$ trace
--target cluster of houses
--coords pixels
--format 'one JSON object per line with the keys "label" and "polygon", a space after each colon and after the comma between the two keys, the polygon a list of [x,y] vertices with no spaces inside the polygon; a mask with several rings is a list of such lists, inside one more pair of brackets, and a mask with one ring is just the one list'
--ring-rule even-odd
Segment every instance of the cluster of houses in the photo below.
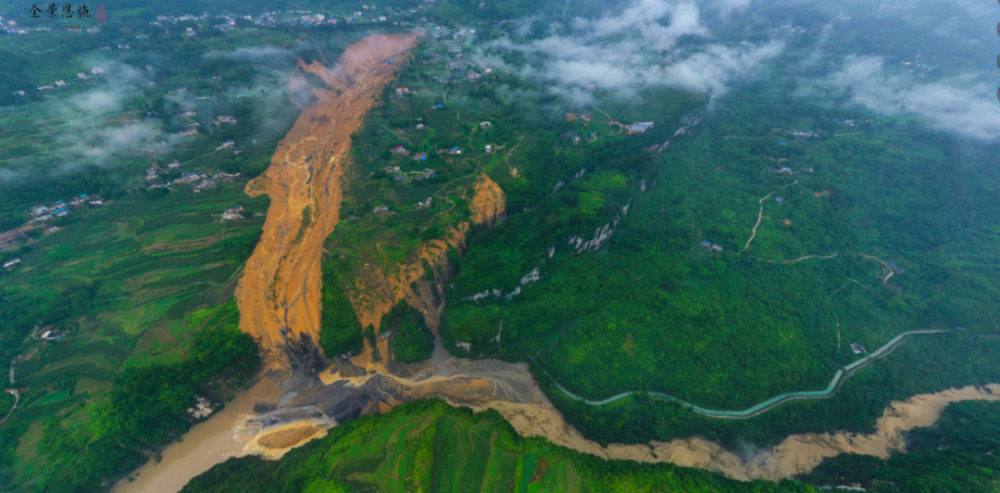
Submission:
{"label": "cluster of houses", "polygon": [[[202,170],[185,173],[172,182],[158,182],[150,185],[149,189],[169,188],[176,183],[190,183],[195,193],[199,193],[200,191],[213,188],[220,182],[232,182],[239,178],[240,173],[230,173],[221,171],[217,171],[210,178],[207,171]],[[153,182],[159,180],[160,177],[158,168],[152,167],[147,170],[146,180]],[[171,170],[179,169],[182,164],[175,160],[166,166]]]}
{"label": "cluster of houses", "polygon": [[[63,80],[57,80],[50,84],[43,85],[36,88],[39,91],[47,91],[56,89],[58,87],[66,87],[71,85]],[[100,68],[95,68],[91,69],[91,75],[99,75],[104,73],[104,69]],[[79,72],[75,75],[80,79],[85,80],[90,77],[84,72]],[[23,90],[18,90],[13,92],[16,96],[25,96],[26,92]]]}
{"label": "cluster of houses", "polygon": [[408,173],[401,171],[400,166],[388,166],[383,167],[383,171],[397,181],[420,180],[438,176],[436,175],[435,169],[427,168],[420,172],[412,172]]}
{"label": "cluster of houses", "polygon": [[[366,23],[383,23],[389,20],[387,16],[374,13],[376,6],[361,5],[363,9],[352,11],[350,15],[337,16],[304,10],[268,11],[256,16],[227,14],[217,15],[202,14],[198,16],[187,14],[176,16],[159,16],[150,24],[158,26],[168,23],[173,24],[186,21],[200,22],[215,19],[222,22],[211,27],[225,31],[236,29],[236,20],[240,19],[253,23],[255,27],[245,28],[250,31],[282,25],[292,25],[296,24],[310,27],[328,25],[336,25],[342,22],[350,25]],[[408,17],[417,14],[420,9],[425,11],[426,7],[421,5],[415,8],[401,11],[393,7],[386,7],[389,15],[397,17]],[[412,22],[396,20],[392,25],[412,25]],[[194,36],[192,28],[187,28],[188,36]],[[427,17],[421,17],[422,21],[427,22]]]}
{"label": "cluster of houses", "polygon": [[102,205],[106,202],[100,195],[83,194],[67,202],[61,199],[50,206],[40,205],[32,207],[31,213],[34,217],[34,222],[43,222],[50,221],[54,218],[63,217],[71,213],[70,207],[79,207],[85,205],[97,206]]}
{"label": "cluster of houses", "polygon": [[708,240],[702,240],[700,243],[702,247],[706,248],[710,253],[719,253],[725,251],[722,245],[712,242]]}

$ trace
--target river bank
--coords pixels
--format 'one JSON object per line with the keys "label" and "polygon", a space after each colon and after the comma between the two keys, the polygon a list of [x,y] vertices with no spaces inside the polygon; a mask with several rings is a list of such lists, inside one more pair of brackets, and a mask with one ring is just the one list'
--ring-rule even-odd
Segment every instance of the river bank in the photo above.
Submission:
{"label": "river bank", "polygon": [[132,482],[127,478],[120,481],[111,489],[111,493],[176,493],[192,478],[231,457],[242,456],[245,445],[238,435],[240,422],[255,414],[254,407],[262,402],[275,402],[280,394],[279,374],[265,372],[259,380],[247,390],[240,393],[220,411],[193,427],[181,439],[165,448],[160,455],[161,461],[152,460],[131,474]]}
{"label": "river bank", "polygon": [[716,443],[697,438],[629,445],[615,444],[604,447],[586,438],[566,421],[558,410],[551,407],[503,402],[492,402],[483,406],[471,406],[479,411],[488,408],[498,410],[521,435],[544,437],[554,443],[608,459],[626,459],[641,462],[666,462],[718,472],[737,480],[763,479],[777,481],[812,471],[823,459],[843,453],[855,453],[886,458],[894,451],[906,451],[902,433],[916,428],[934,425],[947,404],[967,400],[1000,401],[1000,385],[992,384],[984,387],[970,386],[934,393],[917,395],[905,401],[894,401],[885,410],[872,434],[838,433],[813,433],[789,436],[775,447],[747,458],[725,449]]}

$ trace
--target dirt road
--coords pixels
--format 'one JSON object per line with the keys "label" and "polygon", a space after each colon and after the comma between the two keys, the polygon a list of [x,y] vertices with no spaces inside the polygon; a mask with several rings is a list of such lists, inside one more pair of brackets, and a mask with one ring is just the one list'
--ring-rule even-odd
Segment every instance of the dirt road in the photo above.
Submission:
{"label": "dirt road", "polygon": [[365,115],[383,86],[394,78],[397,70],[409,61],[409,50],[415,46],[419,33],[405,35],[370,35],[348,48],[332,70],[317,61],[307,65],[301,61],[290,85],[303,88],[305,73],[315,74],[326,83],[326,88],[310,88],[316,100],[309,106],[305,107],[289,133],[280,143],[265,174],[249,182],[245,191],[252,196],[268,193],[271,201],[261,240],[248,262],[236,292],[241,314],[241,329],[259,340],[264,349],[284,345],[283,328],[288,327],[288,338],[297,339],[307,336],[318,343],[319,329],[322,245],[338,222],[341,191],[342,164],[350,150],[352,133],[360,129]]}

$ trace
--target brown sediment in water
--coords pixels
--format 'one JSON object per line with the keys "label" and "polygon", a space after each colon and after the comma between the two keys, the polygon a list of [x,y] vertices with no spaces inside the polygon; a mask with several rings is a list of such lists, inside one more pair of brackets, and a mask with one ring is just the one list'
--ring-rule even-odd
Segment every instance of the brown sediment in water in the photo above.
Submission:
{"label": "brown sediment in water", "polygon": [[915,396],[905,401],[893,401],[877,423],[875,432],[870,434],[838,433],[813,433],[789,436],[774,448],[745,460],[716,443],[697,438],[631,445],[614,444],[604,447],[583,437],[581,433],[566,422],[561,414],[550,406],[531,404],[493,401],[482,405],[472,404],[473,409],[493,408],[502,414],[520,434],[527,436],[542,436],[556,444],[609,459],[627,459],[643,462],[668,462],[678,465],[715,471],[737,480],[761,479],[775,481],[810,472],[826,458],[843,453],[853,453],[887,458],[894,451],[906,451],[902,432],[933,425],[949,403],[967,400],[1000,401],[1000,385],[993,384],[983,387],[971,386]]}
{"label": "brown sediment in water", "polygon": [[[310,89],[316,100],[303,110],[290,132],[279,144],[266,173],[247,184],[246,191],[251,197],[266,193],[270,196],[270,205],[260,242],[248,262],[236,292],[241,314],[241,329],[256,338],[266,350],[283,344],[282,328],[288,327],[294,339],[307,335],[314,343],[319,341],[319,326],[322,246],[337,223],[342,195],[340,182],[351,143],[351,134],[361,128],[364,117],[383,85],[391,81],[409,58],[409,50],[414,47],[419,33],[402,35],[371,35],[350,46],[332,70],[316,61],[308,65],[299,60],[298,69],[302,74],[313,74],[323,80],[327,87]],[[302,85],[303,79],[293,77],[292,85]]]}
{"label": "brown sediment in water", "polygon": [[252,415],[254,406],[259,402],[276,401],[280,393],[280,385],[276,380],[266,375],[248,390],[239,394],[235,399],[205,421],[196,425],[183,436],[183,440],[172,443],[160,454],[161,460],[152,460],[131,474],[134,481],[122,480],[112,488],[111,493],[176,493],[193,478],[230,457],[242,455],[244,446],[236,436],[239,422],[246,416]]}

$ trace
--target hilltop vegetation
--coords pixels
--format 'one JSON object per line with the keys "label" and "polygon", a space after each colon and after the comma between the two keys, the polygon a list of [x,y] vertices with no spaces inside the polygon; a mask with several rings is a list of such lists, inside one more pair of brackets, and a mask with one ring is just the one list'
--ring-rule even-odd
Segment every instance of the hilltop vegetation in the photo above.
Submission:
{"label": "hilltop vegetation", "polygon": [[803,484],[786,481],[779,484],[759,481],[743,483],[727,479],[715,474],[666,464],[644,465],[629,461],[608,461],[556,446],[541,438],[521,438],[499,414],[491,410],[475,414],[467,409],[455,409],[436,399],[398,406],[386,415],[362,417],[331,429],[330,434],[290,452],[279,461],[268,461],[255,457],[232,459],[193,479],[182,491],[194,493],[254,492],[345,492],[369,489],[392,492],[640,492],[684,491],[689,492],[806,492],[815,490]]}

